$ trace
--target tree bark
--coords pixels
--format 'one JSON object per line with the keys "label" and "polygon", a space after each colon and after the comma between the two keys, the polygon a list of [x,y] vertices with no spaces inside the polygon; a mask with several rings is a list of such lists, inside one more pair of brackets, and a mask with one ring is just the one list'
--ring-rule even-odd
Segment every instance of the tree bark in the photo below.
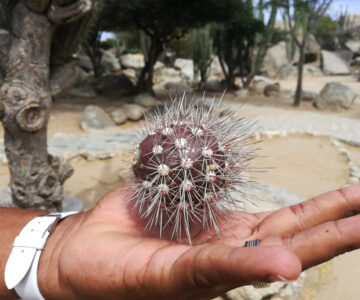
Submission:
{"label": "tree bark", "polygon": [[[47,154],[47,126],[51,104],[51,98],[49,89],[50,51],[53,28],[46,15],[32,11],[24,0],[18,2],[12,13],[7,56],[0,62],[2,68],[5,72],[4,84],[0,87],[0,97],[3,108],[2,122],[5,130],[5,151],[7,156],[11,177],[10,184],[14,204],[19,207],[49,210],[60,210],[63,196],[62,183],[73,173],[71,168],[66,162]],[[44,1],[41,1],[44,8]]]}
{"label": "tree bark", "polygon": [[153,80],[154,66],[163,50],[163,43],[155,38],[151,37],[151,43],[148,58],[142,70],[136,86],[136,89],[137,93],[141,93],[146,92],[152,94],[154,94],[153,85]]}
{"label": "tree bark", "polygon": [[301,47],[299,49],[300,55],[298,65],[298,71],[297,86],[294,98],[294,102],[293,105],[297,107],[298,106],[299,106],[301,102],[302,88],[303,71],[303,67],[305,59],[305,43],[302,43]]}

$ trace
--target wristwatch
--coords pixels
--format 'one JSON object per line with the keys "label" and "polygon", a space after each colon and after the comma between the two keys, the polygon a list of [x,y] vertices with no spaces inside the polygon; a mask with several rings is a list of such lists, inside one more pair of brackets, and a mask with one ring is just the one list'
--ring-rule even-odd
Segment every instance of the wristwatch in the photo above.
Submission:
{"label": "wristwatch", "polygon": [[16,292],[23,300],[45,300],[41,294],[38,285],[37,272],[40,256],[52,229],[56,226],[57,222],[66,217],[77,213],[79,212],[66,212],[62,213],[53,213],[46,215],[36,217],[29,222],[15,239],[12,247],[13,247],[5,268],[5,283],[8,289],[13,289],[14,287]]}

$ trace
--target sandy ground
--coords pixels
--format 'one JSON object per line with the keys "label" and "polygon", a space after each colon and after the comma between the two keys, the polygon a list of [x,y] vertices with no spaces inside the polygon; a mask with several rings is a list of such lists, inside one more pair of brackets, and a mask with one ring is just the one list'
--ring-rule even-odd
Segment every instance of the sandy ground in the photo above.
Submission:
{"label": "sandy ground", "polygon": [[[280,186],[305,198],[309,198],[318,194],[341,187],[345,184],[348,178],[348,171],[345,159],[327,138],[302,135],[265,140],[261,145],[262,150],[257,154],[262,155],[254,161],[254,167],[269,168],[267,172],[258,173],[254,174],[258,181]],[[72,159],[70,163],[75,171],[74,175],[66,182],[64,187],[66,194],[84,200],[85,209],[90,209],[104,195],[131,177],[129,158],[125,155],[119,155],[110,159],[89,161],[79,157]],[[313,300],[359,300],[359,293],[358,278],[360,278],[360,254],[358,250],[357,252],[337,258],[308,272],[305,289],[300,299]],[[120,105],[128,99],[102,99],[90,100],[74,99],[64,99],[54,103],[48,129],[49,137],[61,134],[86,135],[79,126],[82,111],[87,104],[95,103],[101,106],[106,110],[110,110]],[[283,98],[266,98],[259,96],[251,96],[241,101],[245,103],[249,103],[262,107],[256,111],[246,110],[246,114],[250,116],[258,114],[274,114],[274,107],[280,107],[286,110],[294,109],[291,105],[291,100]],[[333,81],[344,82],[360,94],[360,84],[350,77],[335,78],[317,77],[304,79],[304,88],[308,90],[319,91],[326,82]],[[337,113],[318,112],[310,103],[303,103],[297,110],[314,111],[320,114],[334,114],[354,118],[360,118],[359,104],[351,110]],[[8,185],[9,175],[6,164],[0,163],[0,188]],[[360,147],[346,146],[350,153],[360,167]],[[282,88],[293,88],[295,84],[295,79],[280,81]],[[139,123],[129,122],[122,126],[118,126],[118,130],[128,129],[137,127]],[[228,100],[239,101],[231,96],[227,96]],[[4,134],[0,126],[0,138]]]}

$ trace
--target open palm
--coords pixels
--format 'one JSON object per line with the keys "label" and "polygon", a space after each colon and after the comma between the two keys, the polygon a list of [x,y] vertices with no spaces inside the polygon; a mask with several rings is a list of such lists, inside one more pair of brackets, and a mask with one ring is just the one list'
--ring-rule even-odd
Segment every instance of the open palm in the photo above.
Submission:
{"label": "open palm", "polygon": [[[360,208],[360,185],[322,195],[297,205],[270,212],[251,214],[240,212],[234,214],[234,221],[222,227],[222,238],[218,239],[215,232],[210,231],[201,233],[194,237],[192,246],[153,237],[144,233],[143,227],[129,212],[124,200],[129,195],[126,186],[119,188],[108,195],[92,210],[69,218],[59,225],[49,246],[45,248],[40,267],[46,265],[39,276],[40,288],[46,299],[209,299],[236,287],[253,283],[295,279],[302,270],[330,259],[339,254],[360,247],[360,216],[355,214]],[[244,241],[261,239],[260,247],[244,248]],[[50,265],[52,272],[47,271]]]}

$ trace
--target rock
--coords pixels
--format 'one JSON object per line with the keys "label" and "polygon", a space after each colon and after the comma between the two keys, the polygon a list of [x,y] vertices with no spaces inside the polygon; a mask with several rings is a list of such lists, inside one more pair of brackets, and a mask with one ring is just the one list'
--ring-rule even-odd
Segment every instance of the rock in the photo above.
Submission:
{"label": "rock", "polygon": [[125,75],[121,74],[122,75],[105,75],[101,76],[96,87],[98,91],[108,94],[127,95],[133,92],[134,89],[134,85],[129,78],[128,79]]}
{"label": "rock", "polygon": [[88,72],[92,71],[94,70],[93,65],[90,59],[87,55],[78,55],[76,59],[76,64],[85,71]]}
{"label": "rock", "polygon": [[157,61],[154,66],[154,70],[156,71],[162,69],[166,67],[166,65],[160,61]]}
{"label": "rock", "polygon": [[357,57],[353,60],[352,65],[355,66],[360,67],[360,56]]}
{"label": "rock", "polygon": [[253,92],[259,93],[263,93],[266,86],[270,84],[274,84],[275,82],[272,80],[266,77],[262,76],[255,76],[252,82],[250,89]]}
{"label": "rock", "polygon": [[122,70],[122,74],[123,74],[129,78],[134,79],[136,79],[137,78],[136,73],[137,72],[133,69],[124,69],[126,70]]}
{"label": "rock", "polygon": [[308,65],[304,65],[304,68],[303,73],[306,77],[306,75],[311,76],[322,76],[324,75],[322,71],[319,67]]}
{"label": "rock", "polygon": [[246,89],[241,89],[237,91],[236,90],[235,94],[237,97],[242,98],[247,97],[248,95],[248,90]]}
{"label": "rock", "polygon": [[125,68],[137,69],[141,69],[144,67],[145,63],[144,56],[141,54],[125,54],[120,57],[120,61],[121,65]]}
{"label": "rock", "polygon": [[89,105],[85,107],[80,124],[81,128],[86,131],[99,130],[107,129],[110,128],[115,127],[115,125],[103,109],[98,106],[93,105]]}
{"label": "rock", "polygon": [[356,55],[360,55],[360,40],[348,40],[345,44],[345,45],[352,53]]}
{"label": "rock", "polygon": [[219,78],[223,78],[223,71],[221,67],[220,61],[218,56],[213,56],[213,57],[209,70],[209,77],[213,77],[212,76]]}
{"label": "rock", "polygon": [[273,83],[275,84],[270,84],[266,85],[264,91],[264,95],[269,97],[272,96],[279,96],[280,94],[280,84],[278,83]]}
{"label": "rock", "polygon": [[305,48],[305,62],[312,62],[316,61],[320,58],[321,52],[321,47],[314,36],[315,35],[310,34],[307,41]]}
{"label": "rock", "polygon": [[[298,67],[290,64],[287,64],[280,68],[275,76],[275,78],[280,79],[285,79],[298,76]],[[306,76],[323,76],[323,74],[320,68],[315,66],[304,65],[303,68],[303,75]]]}
{"label": "rock", "polygon": [[121,67],[118,59],[115,55],[108,51],[101,50],[102,54],[101,62],[100,63],[101,67],[105,70],[104,73],[108,73],[115,72],[121,70]]}
{"label": "rock", "polygon": [[349,62],[344,59],[344,55],[338,52],[332,52],[324,50],[321,51],[322,57],[322,68],[324,73],[328,75],[346,75],[351,73],[350,64],[350,62]]}
{"label": "rock", "polygon": [[309,101],[313,102],[317,98],[318,94],[314,92],[310,91],[302,90],[301,96],[301,100],[305,101]]}
{"label": "rock", "polygon": [[346,86],[336,82],[330,82],[332,83],[327,83],[318,96],[313,104],[318,108],[324,110],[331,110],[335,111],[341,109],[346,109],[350,108],[355,101],[358,96],[349,88]]}
{"label": "rock", "polygon": [[183,83],[184,80],[181,76],[180,71],[173,68],[171,68],[165,67],[167,68],[162,68],[155,71],[154,76],[154,87],[160,88],[164,88],[167,83]]}
{"label": "rock", "polygon": [[286,42],[283,41],[273,46],[268,49],[265,56],[263,65],[266,70],[271,73],[275,72],[276,74],[280,68],[285,65],[289,64],[289,63],[298,61],[298,56],[299,58],[298,51],[295,55],[294,59],[291,61],[289,60],[286,48]]}
{"label": "rock", "polygon": [[122,108],[124,111],[128,119],[135,121],[139,120],[143,117],[144,113],[144,110],[142,106],[135,104],[125,104]]}
{"label": "rock", "polygon": [[96,97],[96,94],[94,90],[91,85],[87,84],[79,86],[78,86],[71,89],[67,94],[68,95],[73,97],[86,98],[92,98]]}
{"label": "rock", "polygon": [[126,114],[122,108],[117,108],[110,112],[110,114],[112,119],[115,123],[117,125],[123,124],[126,120],[127,119],[127,115]]}
{"label": "rock", "polygon": [[90,80],[91,76],[75,64],[72,62],[67,64],[62,65],[52,70],[51,75],[50,84],[51,94],[54,98],[65,94],[71,89],[77,85],[84,83]]}
{"label": "rock", "polygon": [[225,89],[225,87],[222,81],[220,80],[212,79],[214,80],[208,80],[204,85],[204,89],[205,91],[214,92],[223,92]]}
{"label": "rock", "polygon": [[165,89],[169,90],[171,94],[172,93],[181,94],[185,91],[192,91],[192,88],[187,85],[186,83],[180,82],[169,82],[165,84]]}
{"label": "rock", "polygon": [[158,103],[157,99],[151,95],[146,93],[144,93],[136,96],[134,100],[134,103],[145,107],[148,108],[152,107],[157,105]]}
{"label": "rock", "polygon": [[177,58],[174,63],[174,67],[179,70],[180,70],[180,73],[183,78],[190,81],[194,79],[194,64],[192,59],[189,59]]}
{"label": "rock", "polygon": [[280,79],[286,79],[292,77],[296,77],[298,73],[297,67],[290,64],[286,64],[279,68],[278,72],[276,73],[275,78]]}

